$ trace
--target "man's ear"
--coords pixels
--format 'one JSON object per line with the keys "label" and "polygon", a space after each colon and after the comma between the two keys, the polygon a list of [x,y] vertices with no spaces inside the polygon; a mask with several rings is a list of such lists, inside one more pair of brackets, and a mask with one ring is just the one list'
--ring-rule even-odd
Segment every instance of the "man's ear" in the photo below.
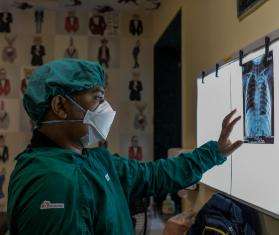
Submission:
{"label": "man's ear", "polygon": [[60,95],[56,95],[58,96],[53,97],[51,101],[51,105],[52,111],[56,116],[63,120],[67,119],[67,110],[66,105],[67,107],[67,102],[66,98]]}

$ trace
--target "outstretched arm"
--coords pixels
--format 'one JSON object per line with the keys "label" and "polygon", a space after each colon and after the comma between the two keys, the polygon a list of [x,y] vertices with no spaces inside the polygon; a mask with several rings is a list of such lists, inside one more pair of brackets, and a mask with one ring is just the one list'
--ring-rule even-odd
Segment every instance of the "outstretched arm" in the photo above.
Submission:
{"label": "outstretched arm", "polygon": [[242,141],[238,141],[232,144],[228,138],[234,126],[240,119],[240,116],[230,122],[230,121],[235,111],[234,111],[227,116],[226,116],[223,122],[222,129],[218,142],[212,141],[205,144],[189,153],[183,153],[176,157],[168,159],[164,159],[153,162],[145,163],[114,156],[112,157],[122,185],[126,195],[128,198],[132,195],[134,197],[140,197],[177,192],[179,190],[187,187],[199,181],[204,173],[216,165],[220,165],[226,160],[226,156],[230,155],[235,150],[242,144]]}

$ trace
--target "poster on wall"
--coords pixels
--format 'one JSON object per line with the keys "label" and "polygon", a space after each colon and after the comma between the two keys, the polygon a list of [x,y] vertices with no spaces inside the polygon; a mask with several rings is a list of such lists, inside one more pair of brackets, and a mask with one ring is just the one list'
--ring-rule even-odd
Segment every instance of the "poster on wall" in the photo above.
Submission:
{"label": "poster on wall", "polygon": [[256,58],[248,62],[243,65],[242,75],[243,97],[244,128],[244,142],[248,143],[269,144],[274,144],[274,87],[273,64],[273,52],[270,52],[267,58],[263,55]]}
{"label": "poster on wall", "polygon": [[75,45],[73,37],[70,37],[69,41],[69,45],[68,46],[65,50],[64,55],[65,58],[71,58],[78,59],[79,55],[77,54],[79,54],[78,50]]}
{"label": "poster on wall", "polygon": [[147,125],[147,117],[145,113],[147,107],[147,103],[145,102],[135,102],[136,114],[135,112],[134,123],[134,127],[137,131],[138,130],[144,131],[146,129]]}
{"label": "poster on wall", "polygon": [[34,16],[35,28],[35,32],[38,34],[42,33],[42,28],[44,20],[44,9],[42,8],[37,8],[35,11]]}
{"label": "poster on wall", "polygon": [[[50,35],[54,35],[55,33],[57,23],[56,16],[57,10],[49,6],[47,2],[45,5],[42,1],[40,3],[34,4],[31,10],[28,9],[24,10],[14,10],[14,21],[13,25],[14,25],[12,32],[19,34],[17,40],[20,46],[22,45],[21,43],[22,35],[45,35],[43,36]],[[63,13],[60,9],[58,10],[62,17],[64,17]],[[19,1],[14,0],[14,3]],[[25,5],[26,3],[28,1],[25,1]]]}
{"label": "poster on wall", "polygon": [[141,92],[142,94],[143,88],[142,81],[140,79],[140,72],[138,70],[134,70],[132,73],[132,80],[129,81],[129,83],[128,87],[130,91],[129,97],[130,101],[141,101],[142,97]]}
{"label": "poster on wall", "polygon": [[99,35],[103,36],[107,26],[105,19],[105,17],[97,12],[93,12],[91,17],[89,19],[89,24],[88,22],[89,29],[92,35]]}
{"label": "poster on wall", "polygon": [[143,156],[142,147],[140,143],[139,142],[138,137],[137,135],[133,135],[131,138],[129,147],[128,148],[128,158],[131,160],[136,160],[141,161],[143,160]]}
{"label": "poster on wall", "polygon": [[31,65],[36,66],[40,66],[44,64],[43,58],[46,54],[45,46],[42,43],[42,37],[38,36],[35,36],[33,40],[33,45],[31,47]]}
{"label": "poster on wall", "polygon": [[129,29],[130,34],[134,36],[140,36],[143,32],[143,23],[140,16],[136,14],[134,14],[132,19],[130,20]]}
{"label": "poster on wall", "polygon": [[6,99],[0,99],[0,131],[5,132],[17,132],[19,129],[19,124],[18,126],[19,120],[19,114],[18,116],[19,110],[19,100],[17,99],[8,99],[4,98]]}
{"label": "poster on wall", "polygon": [[113,12],[108,12],[105,14],[106,24],[107,24],[106,31],[105,30],[106,35],[111,36],[117,36],[119,33],[119,13],[112,11]]}
{"label": "poster on wall", "polygon": [[101,41],[101,45],[99,46],[98,53],[98,60],[101,65],[107,67],[105,68],[109,68],[110,60],[110,48],[108,46],[108,40],[105,38],[104,37]]}
{"label": "poster on wall", "polygon": [[105,69],[114,68],[119,68],[120,64],[119,56],[120,54],[120,43],[118,38],[116,37],[100,37],[102,38],[94,37],[89,37],[88,44],[88,54],[89,60],[98,61]]}
{"label": "poster on wall", "polygon": [[65,30],[69,33],[76,33],[78,31],[79,27],[79,19],[76,15],[74,11],[69,11],[67,16],[65,18]]}
{"label": "poster on wall", "polygon": [[11,12],[1,11],[0,14],[0,33],[10,33],[11,31],[11,25],[13,22],[13,16]]}
{"label": "poster on wall", "polygon": [[6,144],[6,135],[2,134],[0,134],[0,163],[1,163],[0,165],[5,164],[9,159],[9,149],[7,145]]}
{"label": "poster on wall", "polygon": [[18,81],[19,71],[17,67],[18,66],[11,65],[1,66],[0,64],[0,98],[17,98],[19,94],[19,88],[18,90],[19,84],[19,79]]}
{"label": "poster on wall", "polygon": [[1,131],[0,136],[0,191],[0,212],[7,211],[8,188],[10,177],[16,163],[15,159],[18,154],[25,150],[27,146],[30,142],[31,137],[31,133],[12,132],[6,133],[2,133]]}
{"label": "poster on wall", "polygon": [[0,129],[7,130],[10,128],[10,115],[6,108],[6,105],[4,100],[0,100]]}
{"label": "poster on wall", "polygon": [[83,36],[77,35],[78,36],[69,35],[71,36],[65,35],[56,35],[54,41],[54,58],[57,59],[67,58],[82,59],[87,59],[88,57],[88,38],[87,36]]}
{"label": "poster on wall", "polygon": [[56,21],[55,19],[56,24],[55,29],[56,27],[56,34],[59,35],[63,34],[74,35],[87,35],[88,29],[88,24],[87,20],[88,20],[87,14],[86,13],[85,15],[83,11],[67,10],[66,8],[64,12],[60,11],[56,11]]}
{"label": "poster on wall", "polygon": [[[112,9],[108,9],[105,8],[103,9],[94,10],[91,15],[88,23],[90,35],[97,36],[117,36],[119,32],[119,13],[118,13]],[[105,10],[109,10],[108,12],[104,12],[102,11],[107,11]]]}
{"label": "poster on wall", "polygon": [[4,190],[4,185],[6,178],[6,171],[5,167],[1,167],[0,170],[0,212],[3,212],[5,207],[4,202],[5,195]]}
{"label": "poster on wall", "polygon": [[[46,34],[38,36],[28,35],[26,35],[22,34],[17,36],[20,37],[20,42],[17,43],[21,45],[17,47],[18,53],[18,55],[17,64],[21,66],[40,66],[43,64],[45,64],[54,59],[54,36],[50,35],[46,35]],[[66,41],[64,45],[65,46],[66,45]]]}
{"label": "poster on wall", "polygon": [[135,131],[133,132],[120,134],[120,143],[119,147],[120,147],[118,154],[122,157],[125,157],[132,160],[143,161],[149,161],[153,160],[152,137],[153,136]]}
{"label": "poster on wall", "polygon": [[25,66],[21,68],[20,83],[20,92],[22,96],[24,95],[27,88],[29,78],[32,74],[34,71],[36,67],[29,66]]}
{"label": "poster on wall", "polygon": [[10,80],[7,74],[7,72],[5,68],[0,68],[0,96],[5,96],[9,95],[9,94],[11,90],[11,85]]}
{"label": "poster on wall", "polygon": [[17,36],[11,36],[5,35],[4,39],[5,39],[6,45],[3,49],[2,52],[2,58],[3,62],[14,63],[17,57],[17,51],[15,46],[14,45],[17,38]]}
{"label": "poster on wall", "polygon": [[140,67],[139,60],[139,56],[141,49],[141,44],[140,40],[137,40],[132,50],[133,62],[133,69],[139,68]]}

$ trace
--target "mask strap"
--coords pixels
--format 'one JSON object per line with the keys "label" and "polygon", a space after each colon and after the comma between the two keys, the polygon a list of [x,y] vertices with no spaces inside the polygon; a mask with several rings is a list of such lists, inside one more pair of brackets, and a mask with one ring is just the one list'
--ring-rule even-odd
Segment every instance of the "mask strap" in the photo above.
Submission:
{"label": "mask strap", "polygon": [[83,120],[52,120],[50,121],[40,122],[40,124],[46,124],[50,125],[55,124],[53,125],[58,124],[69,122],[83,122]]}
{"label": "mask strap", "polygon": [[83,120],[52,120],[50,121],[46,121],[35,124],[34,130],[35,129],[39,128],[43,125],[52,125],[63,124],[67,122],[73,122],[71,123],[78,122],[83,122]]}
{"label": "mask strap", "polygon": [[[86,110],[73,98],[71,96],[65,95],[65,97],[80,109],[86,113]],[[100,106],[101,104],[102,106],[102,102],[100,103],[99,104],[94,110],[89,110],[93,112],[97,110]]]}
{"label": "mask strap", "polygon": [[[69,122],[73,122],[71,123],[78,122],[83,122],[83,120],[50,120],[52,121],[47,121],[41,122],[36,126],[45,125],[50,125],[63,124]],[[81,110],[86,113],[86,110],[82,107],[71,97],[67,95],[64,96],[70,101],[77,107]]]}
{"label": "mask strap", "polygon": [[67,95],[64,96],[70,101],[81,110],[86,113],[86,110],[79,104],[77,103],[79,102],[75,101],[75,99]]}

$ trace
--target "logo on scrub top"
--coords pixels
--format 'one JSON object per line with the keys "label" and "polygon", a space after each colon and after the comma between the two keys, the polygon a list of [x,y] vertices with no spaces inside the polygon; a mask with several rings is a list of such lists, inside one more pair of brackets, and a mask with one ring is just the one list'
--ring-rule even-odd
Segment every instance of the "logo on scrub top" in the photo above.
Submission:
{"label": "logo on scrub top", "polygon": [[105,177],[108,182],[110,179],[109,175],[107,174],[106,173]]}
{"label": "logo on scrub top", "polygon": [[64,207],[64,203],[52,203],[49,201],[45,201],[40,205],[40,209],[42,210],[49,209],[63,209]]}

